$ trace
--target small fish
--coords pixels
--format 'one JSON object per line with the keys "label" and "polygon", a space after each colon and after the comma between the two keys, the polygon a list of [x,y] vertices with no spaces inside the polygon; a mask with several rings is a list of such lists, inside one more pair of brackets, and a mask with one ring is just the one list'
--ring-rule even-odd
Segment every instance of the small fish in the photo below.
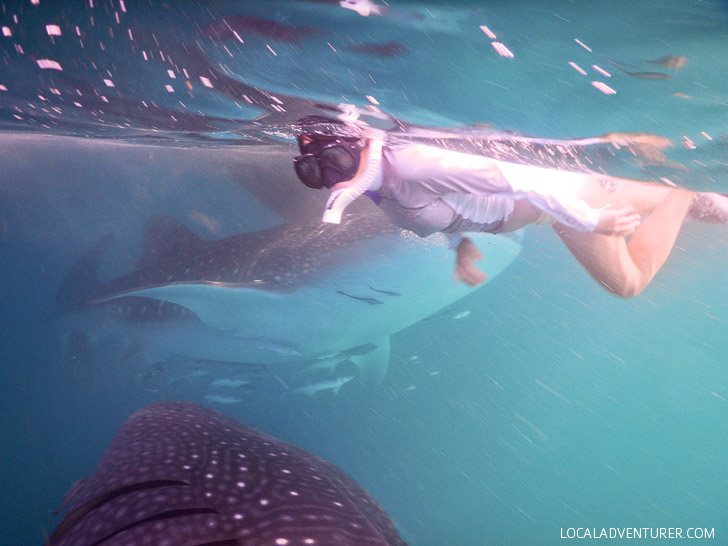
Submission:
{"label": "small fish", "polygon": [[412,385],[400,390],[404,393],[414,391],[416,388],[416,386]]}
{"label": "small fish", "polygon": [[205,359],[196,359],[195,363],[206,366],[228,365],[234,367],[243,369],[252,373],[262,373],[266,371],[266,365],[261,363],[255,363],[232,361]]}
{"label": "small fish", "polygon": [[367,286],[372,290],[386,295],[395,296],[401,296],[401,294],[397,292],[378,289],[377,289],[371,286]]}
{"label": "small fish", "polygon": [[436,376],[440,374],[440,371],[438,370],[432,370],[434,371],[430,371],[429,374],[431,376]]}
{"label": "small fish", "polygon": [[208,386],[213,389],[226,388],[235,388],[245,386],[250,384],[251,382],[247,380],[237,379],[222,378],[212,381]]}
{"label": "small fish", "polygon": [[331,380],[327,380],[307,385],[289,390],[290,393],[297,393],[306,395],[308,397],[312,397],[318,393],[324,391],[329,390],[333,391],[335,395],[338,395],[340,388],[345,384],[354,379],[353,375],[352,376],[339,377]]}
{"label": "small fish", "polygon": [[317,361],[298,371],[294,375],[294,377],[298,377],[308,375],[314,375],[319,374],[322,372],[326,372],[330,374],[334,373],[338,365],[347,362],[347,358],[335,357]]}
{"label": "small fish", "polygon": [[230,396],[213,394],[209,394],[204,396],[204,398],[207,402],[212,403],[224,404],[227,405],[240,403],[243,401],[242,399]]}
{"label": "small fish", "polygon": [[259,348],[279,355],[288,356],[303,356],[303,353],[287,344],[268,339],[254,338],[239,338],[242,340],[252,343]]}
{"label": "small fish", "polygon": [[348,297],[353,299],[367,303],[371,305],[383,304],[383,302],[374,298],[363,297],[351,295],[340,290],[338,290],[337,293]]}
{"label": "small fish", "polygon": [[467,310],[460,312],[455,315],[454,314],[453,320],[458,320],[466,317],[470,315],[471,313],[471,311]]}
{"label": "small fish", "polygon": [[662,80],[671,79],[671,76],[663,73],[657,72],[639,72],[625,71],[623,70],[624,73],[630,76],[642,79],[658,80]]}
{"label": "small fish", "polygon": [[415,363],[420,361],[421,360],[419,356],[417,355],[411,355],[405,359],[407,363]]}

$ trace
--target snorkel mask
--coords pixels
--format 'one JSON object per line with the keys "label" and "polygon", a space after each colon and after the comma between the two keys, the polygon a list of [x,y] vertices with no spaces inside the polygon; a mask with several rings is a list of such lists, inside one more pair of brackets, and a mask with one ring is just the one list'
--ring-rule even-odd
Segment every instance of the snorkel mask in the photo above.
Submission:
{"label": "snorkel mask", "polygon": [[[366,137],[315,133],[309,130],[298,137],[299,148],[302,154],[293,159],[297,177],[308,187],[319,189],[324,187],[331,188],[337,183],[353,179],[359,169],[362,150],[368,145],[368,156],[366,165],[355,182],[347,187],[333,190],[327,202],[322,220],[326,223],[341,223],[343,212],[350,203],[369,190],[377,190],[381,184],[381,167],[383,142],[386,134],[383,130],[374,129],[357,122],[359,115],[358,109],[354,108],[336,120],[310,116],[299,121],[303,126],[326,122],[335,124],[336,128],[351,133],[352,129],[356,128],[355,134],[361,134],[364,127]],[[347,118],[347,122],[340,121]]]}
{"label": "snorkel mask", "polygon": [[294,158],[294,168],[299,179],[307,186],[314,189],[331,188],[336,184],[353,178],[359,167],[361,152],[365,144],[364,140],[354,137],[344,137],[307,133],[298,136],[299,148],[302,154]]}

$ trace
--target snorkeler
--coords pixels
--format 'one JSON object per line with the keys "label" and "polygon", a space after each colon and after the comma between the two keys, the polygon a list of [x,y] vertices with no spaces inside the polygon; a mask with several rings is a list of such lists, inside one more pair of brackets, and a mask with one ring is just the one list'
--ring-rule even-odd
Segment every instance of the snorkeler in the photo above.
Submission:
{"label": "snorkeler", "polygon": [[531,224],[551,224],[572,254],[592,276],[610,292],[623,297],[634,297],[642,292],[665,262],[686,216],[710,223],[728,223],[728,198],[720,194],[691,192],[679,188],[589,172],[573,172],[508,162],[411,142],[384,143],[384,136],[353,134],[350,126],[341,124],[332,131],[330,126],[322,130],[304,126],[298,140],[301,155],[293,159],[298,178],[308,187],[331,189],[324,221],[339,222],[345,206],[362,194],[369,196],[394,225],[423,237],[442,231],[456,252],[455,277],[470,285],[485,282],[486,276],[474,263],[484,258],[464,232],[507,233]]}

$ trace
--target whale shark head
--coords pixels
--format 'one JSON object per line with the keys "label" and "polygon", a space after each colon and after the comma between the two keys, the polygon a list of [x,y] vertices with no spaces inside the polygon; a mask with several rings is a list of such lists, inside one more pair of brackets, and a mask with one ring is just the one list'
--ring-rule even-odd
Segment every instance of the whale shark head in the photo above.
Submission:
{"label": "whale shark head", "polygon": [[48,540],[45,546],[77,546],[137,544],[204,546],[254,546],[273,545],[352,546],[365,544],[375,546],[405,546],[388,516],[371,496],[340,469],[318,457],[240,423],[225,415],[191,403],[165,402],[151,406],[132,415],[122,427],[103,456],[94,474],[77,486],[67,513]]}

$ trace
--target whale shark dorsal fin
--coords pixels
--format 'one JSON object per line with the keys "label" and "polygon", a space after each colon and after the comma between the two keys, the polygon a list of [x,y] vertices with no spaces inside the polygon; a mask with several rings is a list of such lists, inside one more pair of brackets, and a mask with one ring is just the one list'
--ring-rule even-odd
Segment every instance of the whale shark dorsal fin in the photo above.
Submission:
{"label": "whale shark dorsal fin", "polygon": [[166,215],[159,214],[153,217],[145,223],[143,238],[143,251],[137,266],[142,267],[166,261],[179,254],[181,249],[190,250],[204,245],[207,241],[194,234],[190,229],[177,219]]}

